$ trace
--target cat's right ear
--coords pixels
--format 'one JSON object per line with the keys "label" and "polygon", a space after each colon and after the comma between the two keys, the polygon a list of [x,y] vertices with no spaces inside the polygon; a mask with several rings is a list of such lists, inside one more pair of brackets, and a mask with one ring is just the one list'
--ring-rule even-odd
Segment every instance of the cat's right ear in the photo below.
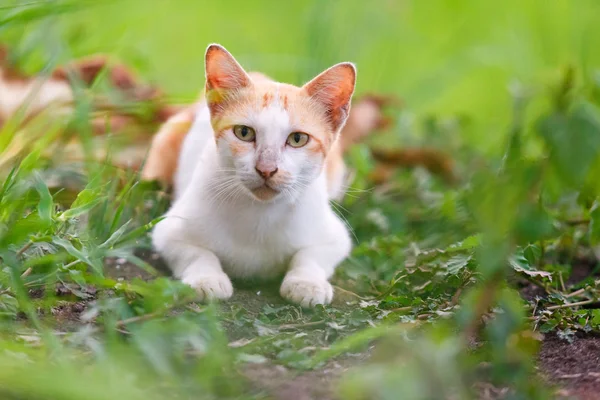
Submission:
{"label": "cat's right ear", "polygon": [[207,47],[205,58],[206,84],[206,90],[233,90],[248,87],[251,83],[251,79],[242,67],[228,51],[220,45],[216,44],[212,44]]}

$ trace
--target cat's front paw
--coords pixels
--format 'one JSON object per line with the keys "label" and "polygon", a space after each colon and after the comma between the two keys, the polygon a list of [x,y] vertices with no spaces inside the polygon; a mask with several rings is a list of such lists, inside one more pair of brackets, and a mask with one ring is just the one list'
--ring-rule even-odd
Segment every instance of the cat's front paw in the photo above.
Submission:
{"label": "cat's front paw", "polygon": [[296,277],[286,277],[283,282],[280,291],[281,296],[290,301],[306,308],[313,307],[319,304],[330,304],[333,298],[333,289],[330,283],[325,280],[311,280],[306,278]]}
{"label": "cat's front paw", "polygon": [[233,294],[233,287],[231,281],[225,273],[219,273],[221,274],[207,275],[191,275],[185,276],[182,280],[182,282],[187,284],[196,290],[200,301],[215,300],[222,300],[229,299]]}

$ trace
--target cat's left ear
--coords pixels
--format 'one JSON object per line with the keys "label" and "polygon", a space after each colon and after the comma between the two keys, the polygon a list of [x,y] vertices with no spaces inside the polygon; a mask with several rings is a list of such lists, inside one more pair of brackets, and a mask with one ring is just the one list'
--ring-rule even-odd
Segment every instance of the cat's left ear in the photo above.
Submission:
{"label": "cat's left ear", "polygon": [[323,72],[302,87],[310,97],[325,107],[328,116],[333,129],[336,132],[342,128],[348,116],[350,108],[350,102],[355,88],[356,76],[356,69],[353,63],[346,62],[335,65]]}
{"label": "cat's left ear", "polygon": [[249,86],[251,83],[251,79],[242,67],[228,51],[223,47],[217,44],[212,44],[207,47],[205,58],[206,90],[234,90]]}

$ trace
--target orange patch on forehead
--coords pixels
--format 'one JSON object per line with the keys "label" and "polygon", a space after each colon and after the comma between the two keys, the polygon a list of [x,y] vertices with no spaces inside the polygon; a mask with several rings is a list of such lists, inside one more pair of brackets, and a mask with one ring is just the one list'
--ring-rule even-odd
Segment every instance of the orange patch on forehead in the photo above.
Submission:
{"label": "orange patch on forehead", "polygon": [[272,101],[272,94],[267,92],[267,93],[264,94],[263,97],[262,107],[265,108],[269,105],[268,104]]}
{"label": "orange patch on forehead", "polygon": [[288,99],[287,95],[283,95],[282,98],[282,102],[283,108],[284,110],[288,110]]}

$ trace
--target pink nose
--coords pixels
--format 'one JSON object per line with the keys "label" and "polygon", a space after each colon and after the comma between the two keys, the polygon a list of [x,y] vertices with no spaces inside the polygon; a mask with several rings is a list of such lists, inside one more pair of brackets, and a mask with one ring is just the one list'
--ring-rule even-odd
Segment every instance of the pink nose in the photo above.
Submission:
{"label": "pink nose", "polygon": [[259,169],[258,167],[255,167],[257,173],[265,179],[268,179],[272,177],[278,170],[278,168],[271,169],[267,169],[263,168]]}

